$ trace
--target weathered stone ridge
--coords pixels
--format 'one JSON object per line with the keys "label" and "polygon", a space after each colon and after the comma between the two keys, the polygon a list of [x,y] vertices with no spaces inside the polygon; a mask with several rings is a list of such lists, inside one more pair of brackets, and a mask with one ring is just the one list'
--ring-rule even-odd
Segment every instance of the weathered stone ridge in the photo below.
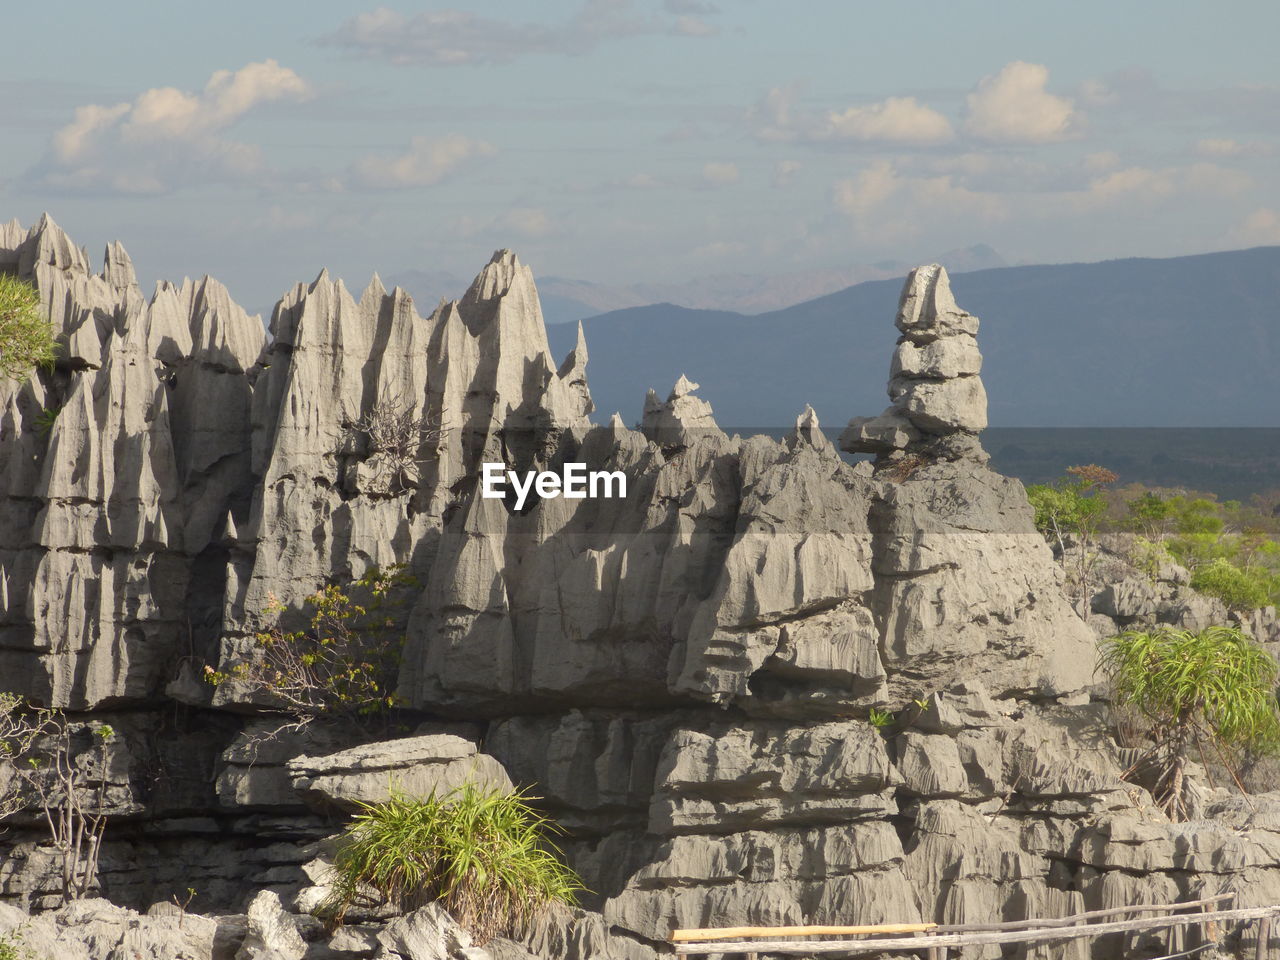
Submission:
{"label": "weathered stone ridge", "polygon": [[[844,459],[807,408],[787,438],[726,436],[694,381],[682,376],[664,402],[651,390],[634,430],[618,415],[593,424],[585,337],[560,364],[551,358],[532,274],[510,251],[498,251],[464,296],[421,317],[409,296],[373,280],[358,298],[325,272],[282,298],[265,332],[214,279],[162,285],[146,301],[122,246],[108,246],[101,274],[48,217],[29,230],[0,226],[0,267],[35,281],[64,346],[55,370],[0,387],[0,686],[59,707],[108,715],[127,734],[112,767],[112,806],[123,825],[102,864],[105,893],[140,906],[187,886],[148,861],[178,862],[223,905],[250,909],[241,936],[251,952],[282,909],[304,911],[322,887],[332,818],[399,785],[426,792],[475,776],[503,788],[527,785],[569,833],[563,847],[592,890],[587,911],[533,932],[507,955],[649,957],[673,927],[760,923],[1007,920],[1239,888],[1243,905],[1280,896],[1273,798],[1253,818],[1209,791],[1202,808],[1234,818],[1232,831],[1169,824],[1141,787],[1120,780],[1127,762],[1092,691],[1095,635],[1073,608],[1019,483],[989,471],[978,435],[987,422],[976,319],[956,305],[941,266],[917,268],[905,283],[885,414],[852,420],[841,441],[845,451],[877,454],[875,463]],[[399,563],[416,582],[400,611],[407,637],[398,688],[416,728],[391,743],[364,744],[350,731],[315,726],[271,737],[271,710],[232,682],[215,688],[198,680],[203,665],[226,671],[248,656],[271,604],[298,616],[309,593]],[[626,474],[626,499],[545,499],[524,508],[478,495],[479,464],[499,461],[514,470],[558,469],[568,461]],[[0,895],[40,905],[47,890],[48,853],[23,836],[0,870]],[[368,421],[394,408],[412,424],[408,460],[370,441]],[[440,918],[414,915],[365,938],[389,956]],[[1116,616],[1137,602],[1118,584],[1111,597]],[[111,919],[145,932],[165,925]]]}

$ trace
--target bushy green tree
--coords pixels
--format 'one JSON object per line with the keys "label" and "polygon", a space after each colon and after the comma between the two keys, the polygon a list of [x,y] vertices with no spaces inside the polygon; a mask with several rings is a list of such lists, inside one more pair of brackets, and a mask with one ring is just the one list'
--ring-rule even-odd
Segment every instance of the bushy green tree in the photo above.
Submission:
{"label": "bushy green tree", "polygon": [[385,803],[363,804],[339,841],[335,857],[333,891],[319,912],[332,922],[341,923],[351,906],[370,902],[370,892],[406,911],[436,900],[482,945],[494,936],[513,933],[553,904],[572,905],[583,888],[577,875],[557,858],[558,850],[546,837],[559,829],[530,806],[530,797],[468,782],[446,795],[417,798],[395,793]]}
{"label": "bushy green tree", "polygon": [[1080,547],[1077,571],[1081,602],[1086,604],[1089,593],[1088,580],[1092,560],[1090,546],[1108,509],[1108,502],[1104,494],[1105,488],[1117,479],[1116,473],[1095,464],[1068,467],[1066,475],[1051,485],[1033,485],[1027,488],[1028,499],[1035,513],[1035,525],[1048,538],[1055,542],[1064,558],[1066,554],[1065,538],[1069,533],[1076,538]]}
{"label": "bushy green tree", "polygon": [[1154,491],[1130,488],[1122,504],[1124,517],[1119,526],[1145,534],[1134,546],[1134,563],[1154,576],[1160,563],[1170,559],[1190,569],[1192,588],[1220,599],[1234,610],[1250,610],[1280,601],[1280,523],[1260,507],[1266,503],[1261,498],[1249,507],[1237,501],[1219,502],[1210,496],[1162,495]]}
{"label": "bushy green tree", "polygon": [[1223,557],[1218,557],[1195,568],[1190,583],[1192,588],[1204,594],[1218,598],[1230,609],[1241,610],[1252,610],[1270,604],[1273,587],[1270,577],[1258,571],[1242,569]]}
{"label": "bushy green tree", "polygon": [[1195,632],[1164,627],[1149,631],[1127,631],[1103,643],[1100,667],[1111,680],[1116,705],[1133,707],[1150,722],[1152,743],[1139,762],[1154,761],[1157,771],[1153,795],[1172,819],[1186,819],[1185,775],[1190,749],[1211,745],[1228,768],[1233,769],[1243,751],[1267,753],[1280,749],[1280,713],[1277,709],[1276,690],[1277,664],[1265,650],[1238,629],[1218,626]]}
{"label": "bushy green tree", "polygon": [[0,379],[25,379],[36,366],[51,364],[55,356],[55,330],[41,315],[39,295],[32,286],[10,275],[0,273]]}
{"label": "bushy green tree", "polygon": [[310,615],[306,629],[284,630],[279,617],[287,611],[273,596],[263,613],[272,619],[266,628],[255,635],[256,646],[252,658],[223,672],[207,665],[204,670],[205,679],[216,686],[235,681],[275,703],[282,713],[292,716],[299,726],[323,717],[366,729],[386,721],[387,712],[400,703],[393,691],[405,638],[388,606],[395,588],[413,585],[414,581],[398,564],[381,569],[373,568],[348,586],[326,585],[305,599]]}

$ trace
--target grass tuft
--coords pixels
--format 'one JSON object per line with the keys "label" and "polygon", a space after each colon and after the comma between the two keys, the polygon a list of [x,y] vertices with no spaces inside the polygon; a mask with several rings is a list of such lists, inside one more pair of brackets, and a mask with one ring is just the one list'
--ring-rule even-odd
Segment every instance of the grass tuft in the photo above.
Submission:
{"label": "grass tuft", "polygon": [[320,916],[339,925],[352,905],[373,903],[380,898],[406,911],[436,900],[482,945],[495,936],[514,933],[553,904],[573,905],[583,886],[575,873],[558,859],[559,850],[545,838],[560,828],[530,807],[531,797],[467,783],[446,795],[419,798],[394,793],[385,803],[365,804],[347,828],[335,855],[333,892],[319,910]]}

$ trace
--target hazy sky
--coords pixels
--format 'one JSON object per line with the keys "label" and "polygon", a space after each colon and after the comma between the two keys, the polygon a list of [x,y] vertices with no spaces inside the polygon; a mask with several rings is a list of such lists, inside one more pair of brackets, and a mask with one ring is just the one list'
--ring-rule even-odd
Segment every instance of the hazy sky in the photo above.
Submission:
{"label": "hazy sky", "polygon": [[957,246],[988,242],[1013,263],[1172,255],[1280,242],[1280,4],[1257,2],[857,2],[853,0],[571,0],[370,6],[326,0],[224,0],[218,3],[21,4],[5,11],[6,50],[0,75],[0,217],[31,222],[46,209],[98,260],[105,241],[122,238],[145,280],[211,272],[254,310],[326,265],[360,287],[374,268],[386,274],[408,269],[474,274],[497,246],[512,246],[538,273],[612,282],[677,280],[722,272],[775,272],[932,255]]}

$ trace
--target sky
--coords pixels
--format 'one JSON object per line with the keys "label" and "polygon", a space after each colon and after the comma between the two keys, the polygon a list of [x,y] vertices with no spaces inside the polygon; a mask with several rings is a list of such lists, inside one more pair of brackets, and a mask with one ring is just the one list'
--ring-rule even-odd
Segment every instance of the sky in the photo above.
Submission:
{"label": "sky", "polygon": [[5,12],[6,48],[0,74],[0,216],[31,224],[46,210],[99,262],[104,243],[122,239],[144,283],[212,273],[250,310],[266,309],[291,286],[327,267],[360,289],[373,271],[475,274],[497,247],[512,247],[538,274],[610,283],[673,282],[726,273],[775,274],[889,260],[915,261],[958,247],[988,243],[1011,263],[1090,261],[1131,256],[1168,256],[1280,243],[1280,5],[1264,2],[1032,3],[997,0],[871,4],[857,0],[555,0],[441,5],[400,0],[385,6],[318,0],[226,0],[220,3],[23,4]]}

